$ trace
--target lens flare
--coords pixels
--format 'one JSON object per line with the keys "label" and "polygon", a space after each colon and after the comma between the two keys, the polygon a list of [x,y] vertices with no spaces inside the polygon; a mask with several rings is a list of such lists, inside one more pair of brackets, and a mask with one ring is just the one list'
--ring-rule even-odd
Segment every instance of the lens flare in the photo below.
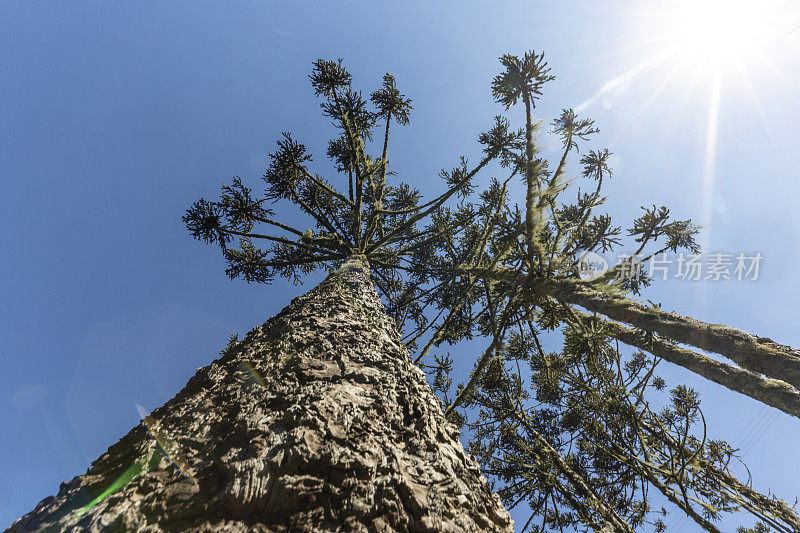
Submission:
{"label": "lens flare", "polygon": [[186,478],[196,483],[196,480],[188,468],[188,462],[180,451],[179,446],[177,443],[167,438],[166,434],[157,429],[157,423],[146,411],[142,406],[136,404],[143,423],[162,451]]}
{"label": "lens flare", "polygon": [[[668,112],[659,127],[665,131],[672,122],[676,129],[696,120],[699,109],[707,118],[702,176],[698,176],[698,194],[702,194],[703,216],[702,225],[709,229],[713,224],[713,203],[717,165],[717,147],[722,121],[731,108],[730,103],[750,105],[756,121],[765,114],[761,104],[769,101],[768,94],[775,82],[788,83],[783,65],[797,60],[800,49],[797,44],[800,33],[800,2],[780,0],[653,0],[639,3],[637,8],[619,10],[627,30],[618,54],[624,58],[617,73],[602,81],[595,92],[575,109],[582,113],[602,104],[608,110],[616,100],[631,99],[630,112],[618,130],[619,136],[642,115]],[[703,249],[710,244],[710,229],[703,233]]]}
{"label": "lens flare", "polygon": [[100,502],[113,493],[117,491],[138,477],[142,473],[143,469],[142,465],[137,462],[132,465],[127,469],[99,495],[94,499],[76,512],[77,516],[80,517]]}
{"label": "lens flare", "polygon": [[260,375],[250,363],[246,362],[240,362],[240,369],[251,377],[256,383],[262,387],[266,386],[264,382]]}

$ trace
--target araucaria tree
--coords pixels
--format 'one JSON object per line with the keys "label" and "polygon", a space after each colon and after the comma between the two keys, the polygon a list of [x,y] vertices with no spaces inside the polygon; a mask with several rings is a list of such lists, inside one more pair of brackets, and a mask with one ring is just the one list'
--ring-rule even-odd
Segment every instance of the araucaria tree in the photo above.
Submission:
{"label": "araucaria tree", "polygon": [[[462,157],[453,169],[441,171],[445,192],[425,202],[414,188],[397,180],[389,165],[389,138],[394,126],[408,124],[412,102],[399,92],[390,74],[368,99],[355,89],[341,61],[316,61],[309,80],[336,132],[326,151],[338,172],[337,180],[319,176],[305,146],[286,133],[269,156],[263,197],[235,178],[215,201],[198,200],[183,218],[192,236],[221,248],[230,277],[264,284],[282,276],[296,282],[317,268],[330,271],[325,281],[240,341],[233,337],[222,357],[196,374],[175,398],[154,412],[81,475],[12,526],[16,531],[43,528],[186,530],[510,531],[513,527],[505,507],[528,506],[530,518],[517,529],[533,531],[632,531],[641,527],[664,531],[666,513],[684,513],[709,532],[722,512],[746,511],[758,518],[757,531],[800,531],[800,519],[784,501],[757,492],[730,472],[736,449],[708,437],[697,392],[680,385],[669,390],[669,408],[653,410],[649,401],[667,387],[654,371],[662,359],[800,418],[800,351],[730,328],[696,321],[634,300],[653,281],[622,264],[586,283],[577,275],[581,253],[622,247],[625,236],[608,215],[598,213],[611,172],[608,149],[585,150],[575,166],[569,159],[597,131],[593,122],[566,109],[548,131],[562,141],[560,157],[551,164],[540,155],[541,122],[534,117],[535,103],[552,74],[540,53],[501,57],[502,72],[492,81],[492,94],[505,111],[522,109],[522,129],[499,115],[478,139],[483,153],[475,165]],[[626,233],[636,247],[630,262],[668,251],[696,250],[697,228],[688,220],[673,220],[665,207],[646,208]],[[486,341],[467,383],[452,388],[452,352],[466,358],[461,340],[477,337]],[[275,204],[308,216],[308,228],[286,223]],[[461,427],[488,483],[457,439]],[[541,336],[559,331],[561,343],[550,347]],[[729,364],[696,350],[718,353],[736,364]],[[668,509],[653,505],[653,493],[659,493]],[[502,178],[475,179],[492,170]],[[520,203],[512,201],[521,183]],[[429,372],[431,389],[419,368]]]}

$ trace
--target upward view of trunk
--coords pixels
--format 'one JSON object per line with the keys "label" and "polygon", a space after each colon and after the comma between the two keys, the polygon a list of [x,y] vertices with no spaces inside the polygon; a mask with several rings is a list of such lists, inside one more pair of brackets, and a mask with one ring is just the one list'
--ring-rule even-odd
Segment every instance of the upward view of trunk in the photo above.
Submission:
{"label": "upward view of trunk", "polygon": [[155,411],[92,464],[87,473],[61,485],[58,495],[45,499],[11,526],[10,531],[52,530],[243,531],[513,531],[511,519],[482,476],[476,463],[464,453],[456,427],[448,423],[422,372],[414,366],[373,287],[366,262],[352,258],[316,288],[297,299],[214,362],[198,371],[179,394]]}

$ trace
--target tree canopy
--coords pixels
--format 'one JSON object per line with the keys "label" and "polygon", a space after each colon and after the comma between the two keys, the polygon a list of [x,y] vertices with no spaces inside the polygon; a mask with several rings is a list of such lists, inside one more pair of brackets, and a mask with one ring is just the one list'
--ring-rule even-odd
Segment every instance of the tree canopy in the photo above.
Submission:
{"label": "tree canopy", "polygon": [[[297,282],[317,268],[329,267],[352,255],[364,255],[389,312],[447,408],[449,418],[466,429],[472,450],[509,508],[525,503],[532,511],[524,530],[559,531],[566,527],[628,531],[647,524],[662,532],[668,510],[652,504],[654,491],[709,532],[718,530],[714,523],[724,512],[747,511],[776,531],[800,531],[800,520],[790,506],[773,496],[760,494],[731,473],[737,452],[729,444],[709,437],[698,392],[680,384],[671,388],[654,372],[662,359],[800,418],[800,351],[729,327],[704,323],[636,301],[653,279],[621,264],[590,281],[581,280],[578,270],[582,253],[631,247],[630,264],[667,252],[698,252],[698,228],[689,220],[674,219],[666,206],[650,205],[623,231],[602,209],[604,188],[613,177],[609,149],[583,149],[598,130],[593,121],[567,109],[547,127],[534,115],[537,99],[553,76],[541,52],[501,56],[501,72],[490,83],[494,99],[505,111],[518,114],[522,127],[514,129],[511,119],[499,115],[478,139],[483,154],[476,165],[461,157],[452,169],[439,171],[446,191],[428,201],[391,171],[388,158],[391,127],[409,124],[412,104],[388,73],[368,99],[355,89],[342,61],[317,60],[308,79],[336,133],[325,154],[339,172],[335,179],[315,174],[307,148],[286,132],[269,157],[264,194],[258,198],[238,177],[223,187],[218,201],[197,200],[183,218],[192,236],[221,248],[229,277],[267,284],[279,275]],[[469,356],[458,342],[476,337],[486,341],[468,382],[453,388],[451,348],[461,358]],[[282,222],[271,206],[279,202],[308,216],[311,228],[298,228]],[[562,149],[552,163],[543,156],[541,135],[556,136]],[[652,408],[652,397],[668,389],[667,407]],[[560,333],[560,346],[549,346],[541,336]],[[515,203],[510,190],[522,185],[524,204]],[[701,352],[714,352],[736,363],[731,365]],[[490,172],[501,172],[502,178],[476,179]]]}

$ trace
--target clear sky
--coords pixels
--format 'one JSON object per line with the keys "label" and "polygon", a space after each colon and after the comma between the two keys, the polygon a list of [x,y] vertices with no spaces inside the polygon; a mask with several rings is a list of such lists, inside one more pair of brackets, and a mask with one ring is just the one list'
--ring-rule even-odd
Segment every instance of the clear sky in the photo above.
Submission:
{"label": "clear sky", "polygon": [[[696,39],[708,26],[701,13],[677,17],[661,3],[644,1],[480,2],[306,2],[208,1],[139,2],[5,0],[0,5],[0,314],[0,529],[73,477],[139,422],[137,403],[151,410],[172,397],[195,371],[215,358],[230,332],[246,333],[307,289],[279,282],[269,288],[226,279],[220,252],[190,239],[179,218],[198,196],[216,197],[220,184],[235,175],[257,188],[266,157],[282,131],[290,130],[322,159],[330,128],[321,117],[306,77],[315,58],[343,58],[365,93],[377,87],[384,72],[394,73],[400,89],[415,100],[411,125],[397,132],[390,159],[402,178],[430,194],[442,190],[436,171],[455,164],[459,155],[478,158],[477,136],[502,109],[492,102],[489,87],[501,54],[544,50],[557,79],[546,87],[536,114],[550,120],[564,107],[573,107],[595,119],[602,132],[589,147],[609,147],[617,157],[607,210],[624,226],[647,204],[665,204],[679,217],[703,222],[705,250],[763,255],[758,281],[658,281],[646,295],[669,309],[741,328],[800,347],[798,266],[800,262],[800,105],[800,34],[797,2],[777,1],[778,17],[762,2],[747,31],[735,19],[709,43]],[[800,491],[800,422],[665,364],[662,374],[672,385],[685,382],[701,389],[712,436],[743,445],[755,486],[793,501]],[[459,358],[457,374],[464,377],[473,359]],[[697,47],[710,47],[717,62],[706,59]],[[677,27],[696,41],[673,38]]]}

